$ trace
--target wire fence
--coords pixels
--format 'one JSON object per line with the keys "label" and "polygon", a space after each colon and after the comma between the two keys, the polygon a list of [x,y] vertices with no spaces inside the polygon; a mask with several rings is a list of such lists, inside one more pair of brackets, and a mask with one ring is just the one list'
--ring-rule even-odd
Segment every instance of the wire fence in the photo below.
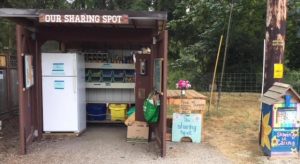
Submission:
{"label": "wire fence", "polygon": [[[248,92],[259,93],[261,92],[262,84],[262,73],[226,73],[223,75],[222,92]],[[300,93],[300,73],[288,73],[284,75],[284,77],[283,82],[289,84],[299,93]],[[198,82],[196,86],[200,91],[210,91],[212,79],[212,74],[203,74],[199,80],[199,84]],[[217,91],[220,86],[221,76],[221,74],[217,74],[216,76],[214,88]]]}

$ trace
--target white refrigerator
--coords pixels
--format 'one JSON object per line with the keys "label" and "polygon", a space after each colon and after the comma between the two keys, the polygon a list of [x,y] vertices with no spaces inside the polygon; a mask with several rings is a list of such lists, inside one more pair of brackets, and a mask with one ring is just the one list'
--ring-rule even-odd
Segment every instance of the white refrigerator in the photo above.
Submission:
{"label": "white refrigerator", "polygon": [[72,132],[79,133],[86,128],[86,112],[85,75],[85,69],[84,56],[76,53],[42,53],[42,74],[43,108],[43,128],[44,132]]}

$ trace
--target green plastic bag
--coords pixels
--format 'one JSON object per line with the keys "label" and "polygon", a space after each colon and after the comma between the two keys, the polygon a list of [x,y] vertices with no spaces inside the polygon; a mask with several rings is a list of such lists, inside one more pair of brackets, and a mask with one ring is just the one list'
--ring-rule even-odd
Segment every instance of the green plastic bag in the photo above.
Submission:
{"label": "green plastic bag", "polygon": [[132,107],[128,110],[127,115],[128,117],[135,113],[136,111],[136,109],[134,105],[133,107]]}
{"label": "green plastic bag", "polygon": [[145,120],[149,123],[157,123],[159,118],[159,110],[160,106],[159,101],[154,102],[153,98],[154,94],[155,93],[150,93],[148,97],[144,102],[143,108]]}

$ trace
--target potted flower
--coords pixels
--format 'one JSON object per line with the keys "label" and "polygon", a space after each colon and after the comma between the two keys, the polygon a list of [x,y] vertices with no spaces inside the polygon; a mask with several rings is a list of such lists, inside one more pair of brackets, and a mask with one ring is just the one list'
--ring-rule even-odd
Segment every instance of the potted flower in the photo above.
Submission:
{"label": "potted flower", "polygon": [[187,80],[179,80],[176,84],[176,88],[181,90],[181,95],[185,96],[183,95],[185,95],[185,90],[191,87],[191,85],[189,81]]}

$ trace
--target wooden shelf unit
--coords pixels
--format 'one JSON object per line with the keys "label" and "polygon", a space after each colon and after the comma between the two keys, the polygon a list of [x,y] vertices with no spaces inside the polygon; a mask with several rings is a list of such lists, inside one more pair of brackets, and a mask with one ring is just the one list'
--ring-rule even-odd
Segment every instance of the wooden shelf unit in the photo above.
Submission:
{"label": "wooden shelf unit", "polygon": [[133,70],[135,69],[135,65],[133,64],[116,63],[85,63],[85,68],[96,69],[120,69],[129,70]]}
{"label": "wooden shelf unit", "polygon": [[134,89],[135,85],[135,83],[126,83],[110,82],[86,82],[86,88],[90,88],[109,89],[107,88],[114,89]]}

